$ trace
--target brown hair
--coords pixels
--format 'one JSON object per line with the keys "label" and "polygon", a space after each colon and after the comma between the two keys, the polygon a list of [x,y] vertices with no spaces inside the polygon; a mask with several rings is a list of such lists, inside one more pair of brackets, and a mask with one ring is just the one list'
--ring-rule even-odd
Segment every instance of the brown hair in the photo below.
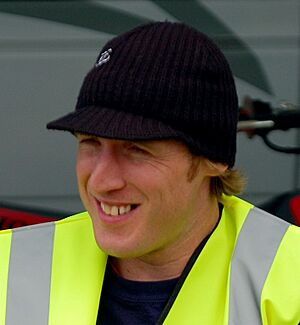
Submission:
{"label": "brown hair", "polygon": [[[237,195],[243,192],[247,182],[245,177],[239,170],[235,169],[230,169],[230,168],[220,175],[211,177],[210,188],[211,194],[215,195],[219,201],[223,194],[228,195]],[[196,177],[200,163],[201,159],[205,159],[212,167],[217,169],[215,163],[211,161],[206,158],[192,154],[191,160],[191,164],[187,175],[189,182]]]}
{"label": "brown hair", "polygon": [[228,195],[237,195],[241,193],[242,193],[245,188],[246,184],[246,179],[242,173],[239,170],[235,169],[227,169],[223,174],[218,176],[214,177],[211,178],[210,188],[212,194],[216,195],[217,199],[220,200],[220,199],[223,194]]}

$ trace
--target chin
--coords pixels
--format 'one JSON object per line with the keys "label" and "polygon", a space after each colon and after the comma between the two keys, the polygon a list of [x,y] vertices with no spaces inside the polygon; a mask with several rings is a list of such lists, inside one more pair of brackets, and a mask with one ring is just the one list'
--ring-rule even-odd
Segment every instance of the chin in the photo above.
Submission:
{"label": "chin", "polygon": [[136,249],[137,245],[135,244],[129,245],[129,243],[126,243],[122,240],[111,240],[111,238],[106,240],[101,236],[101,238],[97,238],[97,234],[96,237],[96,241],[99,248],[105,253],[110,256],[118,258],[132,258],[140,256]]}

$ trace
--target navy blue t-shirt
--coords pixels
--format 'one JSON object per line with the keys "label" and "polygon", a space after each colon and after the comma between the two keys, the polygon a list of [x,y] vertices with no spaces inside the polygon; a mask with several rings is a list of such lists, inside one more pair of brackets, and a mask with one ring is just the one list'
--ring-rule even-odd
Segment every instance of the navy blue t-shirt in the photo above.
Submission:
{"label": "navy blue t-shirt", "polygon": [[127,280],[120,277],[114,273],[110,267],[108,267],[106,272],[102,291],[99,311],[98,316],[97,325],[150,325],[155,324],[163,310],[178,280],[179,279],[174,279],[152,282],[144,282]]}

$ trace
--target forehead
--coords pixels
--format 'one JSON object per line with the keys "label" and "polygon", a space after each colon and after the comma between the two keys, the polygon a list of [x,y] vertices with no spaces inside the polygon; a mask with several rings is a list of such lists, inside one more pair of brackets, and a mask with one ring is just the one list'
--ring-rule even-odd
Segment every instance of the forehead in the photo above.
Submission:
{"label": "forehead", "polygon": [[149,140],[149,139],[145,140],[133,139],[124,139],[106,138],[85,133],[75,132],[74,134],[76,138],[80,139],[89,138],[94,139],[100,142],[105,143],[117,145],[123,145],[134,144],[139,145],[150,148],[155,148],[167,151],[171,149],[180,151],[180,152],[185,154],[192,155],[187,145],[181,141],[176,139],[153,139]]}

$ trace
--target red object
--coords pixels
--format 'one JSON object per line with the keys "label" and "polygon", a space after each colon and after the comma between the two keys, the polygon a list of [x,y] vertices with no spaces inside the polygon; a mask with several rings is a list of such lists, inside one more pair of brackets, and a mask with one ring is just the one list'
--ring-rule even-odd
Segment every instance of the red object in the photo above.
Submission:
{"label": "red object", "polygon": [[289,203],[289,208],[292,215],[294,219],[296,224],[299,226],[300,226],[300,194],[298,195],[297,195],[292,198],[291,199]]}
{"label": "red object", "polygon": [[4,207],[0,207],[0,230],[20,227],[23,226],[41,223],[58,220],[59,218],[44,215],[37,212],[24,211],[16,209]]}

